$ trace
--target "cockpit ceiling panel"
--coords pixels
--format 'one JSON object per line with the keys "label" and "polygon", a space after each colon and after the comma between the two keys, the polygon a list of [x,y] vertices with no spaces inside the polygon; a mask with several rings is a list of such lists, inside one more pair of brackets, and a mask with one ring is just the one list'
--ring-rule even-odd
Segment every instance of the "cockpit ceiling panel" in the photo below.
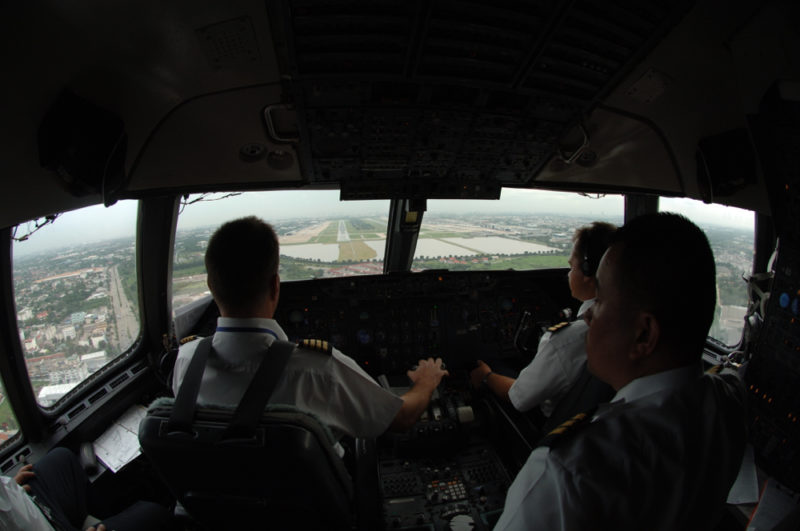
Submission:
{"label": "cockpit ceiling panel", "polygon": [[140,158],[134,161],[125,195],[134,197],[138,191],[180,189],[189,191],[198,190],[230,189],[243,187],[258,188],[267,183],[283,183],[298,182],[302,179],[294,146],[287,143],[277,143],[268,136],[261,112],[269,105],[280,103],[280,85],[266,85],[202,96],[184,103],[166,116],[142,151]]}
{"label": "cockpit ceiling panel", "polygon": [[559,138],[586,115],[685,13],[693,2],[651,1],[454,1],[441,2],[284,0],[267,2],[280,63],[289,77],[286,86],[297,111],[301,139],[300,154],[309,181],[323,183],[374,181],[389,176],[416,180],[485,181],[508,186],[523,186],[532,182],[556,150]]}
{"label": "cockpit ceiling panel", "polygon": [[648,122],[599,107],[586,119],[585,128],[588,138],[585,148],[572,162],[566,163],[567,157],[553,156],[534,180],[537,185],[549,184],[557,187],[566,183],[576,185],[595,185],[599,190],[611,186],[632,191],[639,189],[645,193],[661,193],[665,195],[691,195],[693,188],[686,186],[685,180],[694,180],[696,173],[684,176],[662,135]]}

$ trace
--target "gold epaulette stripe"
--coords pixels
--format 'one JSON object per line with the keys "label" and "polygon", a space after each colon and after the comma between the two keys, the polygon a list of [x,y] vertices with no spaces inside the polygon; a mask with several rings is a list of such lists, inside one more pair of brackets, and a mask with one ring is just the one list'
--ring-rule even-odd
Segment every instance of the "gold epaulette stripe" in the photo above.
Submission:
{"label": "gold epaulette stripe", "polygon": [[558,435],[563,433],[569,430],[573,426],[578,423],[582,421],[587,417],[587,413],[579,413],[574,416],[570,419],[564,422],[560,425],[547,434],[549,435]]}
{"label": "gold epaulette stripe", "polygon": [[555,332],[560,330],[564,328],[568,325],[569,325],[569,322],[565,321],[553,325],[547,328],[549,329],[546,329],[550,332]]}
{"label": "gold epaulette stripe", "polygon": [[179,345],[183,345],[194,340],[198,338],[198,336],[196,335],[192,335],[181,339],[179,343],[181,344]]}
{"label": "gold epaulette stripe", "polygon": [[552,430],[539,442],[539,446],[553,448],[564,442],[569,440],[582,430],[586,426],[590,425],[596,407],[586,412],[578,413]]}
{"label": "gold epaulette stripe", "polygon": [[316,339],[303,339],[298,343],[298,347],[306,348],[312,350],[323,352],[331,354],[333,348],[331,344],[327,341]]}

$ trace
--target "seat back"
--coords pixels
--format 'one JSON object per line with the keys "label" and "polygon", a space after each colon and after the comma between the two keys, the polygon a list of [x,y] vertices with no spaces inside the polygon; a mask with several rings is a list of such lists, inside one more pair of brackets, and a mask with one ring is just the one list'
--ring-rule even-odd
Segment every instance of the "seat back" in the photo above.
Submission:
{"label": "seat back", "polygon": [[174,496],[200,525],[208,529],[262,528],[267,529],[345,529],[350,527],[353,492],[352,481],[334,447],[335,442],[329,430],[312,415],[290,406],[268,406],[260,416],[254,435],[244,438],[227,438],[226,431],[234,415],[233,408],[211,407],[197,407],[190,433],[169,431],[168,426],[173,404],[173,399],[161,398],[152,404],[140,425],[139,438],[144,455],[151,461]]}

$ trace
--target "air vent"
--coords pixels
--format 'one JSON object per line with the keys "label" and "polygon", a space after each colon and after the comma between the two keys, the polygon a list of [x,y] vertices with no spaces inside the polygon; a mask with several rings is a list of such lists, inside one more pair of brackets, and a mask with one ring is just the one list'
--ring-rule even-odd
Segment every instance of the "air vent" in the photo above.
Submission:
{"label": "air vent", "polygon": [[98,391],[92,395],[90,396],[88,400],[89,404],[93,404],[98,400],[107,394],[107,389],[103,388]]}
{"label": "air vent", "polygon": [[71,420],[77,416],[78,414],[86,409],[86,404],[82,403],[67,413],[67,416],[70,421]]}
{"label": "air vent", "polygon": [[114,389],[120,385],[128,379],[129,377],[128,373],[122,373],[116,378],[112,381],[110,382],[110,386],[113,390]]}
{"label": "air vent", "polygon": [[14,467],[15,463],[13,459],[8,459],[0,465],[0,472],[4,474],[6,474]]}

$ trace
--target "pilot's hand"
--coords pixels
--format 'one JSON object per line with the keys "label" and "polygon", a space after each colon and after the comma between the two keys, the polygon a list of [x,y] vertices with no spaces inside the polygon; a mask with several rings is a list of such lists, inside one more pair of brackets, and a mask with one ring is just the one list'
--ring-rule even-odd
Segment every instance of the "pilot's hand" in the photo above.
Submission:
{"label": "pilot's hand", "polygon": [[491,372],[491,367],[481,360],[477,360],[477,367],[471,371],[470,376],[470,380],[472,387],[479,390],[482,386],[483,381],[487,374]]}
{"label": "pilot's hand", "polygon": [[428,358],[427,360],[420,359],[417,367],[407,372],[409,378],[415,385],[419,382],[429,385],[433,388],[437,387],[441,380],[445,376],[449,376],[449,372],[443,368],[443,363],[441,358]]}
{"label": "pilot's hand", "polygon": [[36,476],[32,469],[34,465],[30,464],[25,464],[20,470],[14,477],[14,481],[23,488],[27,492],[31,492],[31,487],[26,483],[32,478]]}
{"label": "pilot's hand", "polygon": [[99,524],[96,528],[93,526],[88,527],[86,530],[87,531],[106,531],[106,528],[104,524]]}

